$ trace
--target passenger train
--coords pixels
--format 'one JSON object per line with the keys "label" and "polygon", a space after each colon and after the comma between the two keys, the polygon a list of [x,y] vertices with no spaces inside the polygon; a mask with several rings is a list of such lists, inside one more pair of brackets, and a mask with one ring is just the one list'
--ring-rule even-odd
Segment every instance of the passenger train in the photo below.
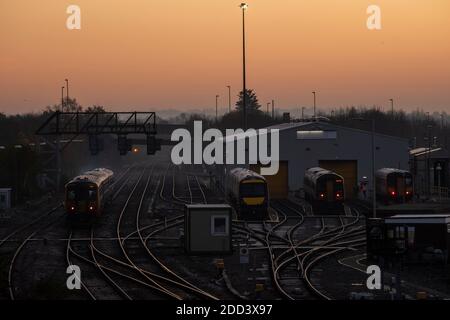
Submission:
{"label": "passenger train", "polygon": [[312,204],[324,208],[341,208],[345,199],[344,177],[334,172],[318,167],[306,169],[304,177],[304,186],[305,200],[309,201]]}
{"label": "passenger train", "polygon": [[64,202],[66,211],[70,217],[77,216],[88,216],[97,217],[101,215],[103,211],[106,202],[112,198],[112,186],[114,175],[113,171],[108,169],[100,168],[86,172],[83,174],[74,178],[65,185],[65,200]]}
{"label": "passenger train", "polygon": [[235,209],[240,219],[246,219],[255,220],[266,219],[268,216],[269,196],[269,192],[266,179],[262,176],[250,170],[243,168],[234,168],[227,173],[226,186],[226,195],[229,202]]}
{"label": "passenger train", "polygon": [[407,171],[393,168],[381,168],[376,173],[376,184],[377,198],[386,203],[392,202],[401,203],[407,202],[413,199],[413,178],[411,173]]}

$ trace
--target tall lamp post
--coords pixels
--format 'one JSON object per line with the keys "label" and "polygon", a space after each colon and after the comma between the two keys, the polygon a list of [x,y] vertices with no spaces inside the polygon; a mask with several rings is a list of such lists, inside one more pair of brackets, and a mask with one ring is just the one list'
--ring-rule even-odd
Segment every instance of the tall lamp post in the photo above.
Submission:
{"label": "tall lamp post", "polygon": [[228,90],[228,98],[229,112],[231,112],[231,86],[229,85],[227,86]]}
{"label": "tall lamp post", "polygon": [[66,100],[68,104],[69,102],[69,80],[67,79],[65,79],[66,85]]}
{"label": "tall lamp post", "polygon": [[372,129],[371,138],[371,151],[372,161],[371,165],[372,177],[372,188],[373,192],[372,199],[372,217],[375,218],[377,217],[376,210],[376,190],[375,163],[375,119],[373,119],[355,118],[355,120],[370,122],[371,122],[371,131]]}
{"label": "tall lamp post", "polygon": [[428,124],[430,125],[427,125],[427,136],[428,144],[427,161],[426,165],[427,169],[427,185],[428,183],[427,189],[427,193],[430,198],[432,193],[431,186],[431,180],[430,169],[431,171],[430,165],[431,147],[432,147],[431,140],[431,133],[432,125]]}
{"label": "tall lamp post", "polygon": [[61,88],[61,112],[64,112],[64,91],[65,87],[63,85]]}
{"label": "tall lamp post", "polygon": [[314,121],[316,118],[316,92],[314,91],[312,92],[313,96],[313,107]]}
{"label": "tall lamp post", "polygon": [[437,172],[438,184],[438,188],[439,200],[441,203],[442,198],[441,187],[441,172],[443,168],[442,167],[440,163],[441,162],[438,162],[436,168],[435,168]]}
{"label": "tall lamp post", "polygon": [[246,53],[245,32],[245,12],[248,8],[248,4],[244,3],[241,3],[240,7],[242,10],[242,24],[243,30],[242,28],[243,36],[243,108],[244,126],[244,130],[247,130],[247,120],[246,99]]}
{"label": "tall lamp post", "polygon": [[393,117],[394,114],[394,99],[391,99],[389,100],[391,104],[391,111]]}
{"label": "tall lamp post", "polygon": [[218,98],[221,96],[217,95],[216,96],[216,106],[215,104],[216,110],[216,114],[215,118],[217,124],[218,121]]}

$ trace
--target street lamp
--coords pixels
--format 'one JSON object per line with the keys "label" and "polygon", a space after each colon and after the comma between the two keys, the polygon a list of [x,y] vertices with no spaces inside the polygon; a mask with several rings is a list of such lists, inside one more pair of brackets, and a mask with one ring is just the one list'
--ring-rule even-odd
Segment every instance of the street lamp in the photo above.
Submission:
{"label": "street lamp", "polygon": [[442,167],[440,162],[438,162],[436,167],[438,182],[438,187],[439,201],[443,200],[441,198],[441,172],[443,168]]}
{"label": "street lamp", "polygon": [[227,86],[228,90],[228,100],[229,108],[229,112],[231,112],[231,86],[229,85]]}
{"label": "street lamp", "polygon": [[215,118],[217,124],[218,118],[218,101],[219,95],[216,95],[216,116]]}
{"label": "street lamp", "polygon": [[431,147],[432,147],[431,142],[431,135],[432,125],[428,124],[430,125],[427,125],[427,134],[428,146],[426,163],[427,169],[427,184],[428,184],[427,188],[427,192],[428,196],[431,196],[431,182],[430,169],[430,165]]}
{"label": "street lamp", "polygon": [[62,86],[61,89],[61,112],[65,111],[64,110],[64,88],[66,87]]}
{"label": "street lamp", "polygon": [[68,104],[69,102],[69,80],[67,79],[65,79],[66,85],[66,100]]}
{"label": "street lamp", "polygon": [[302,107],[301,110],[301,119],[304,120],[304,112],[306,108],[307,107]]}
{"label": "street lamp", "polygon": [[267,114],[269,117],[269,110],[271,103],[269,102],[267,102]]}
{"label": "street lamp", "polygon": [[243,108],[244,126],[244,130],[247,130],[247,120],[246,99],[246,56],[245,35],[245,12],[248,8],[248,4],[244,3],[241,3],[240,7],[242,10],[242,18],[243,46]]}
{"label": "street lamp", "polygon": [[316,92],[314,91],[312,92],[314,101],[313,104],[313,105],[314,113],[313,111],[314,115],[314,119],[316,119]]}
{"label": "street lamp", "polygon": [[391,112],[393,116],[394,114],[394,99],[390,99],[389,101],[391,102]]}
{"label": "street lamp", "polygon": [[372,119],[356,118],[354,120],[365,121],[369,122],[370,120],[372,125],[371,146],[372,162],[371,168],[372,174],[372,188],[373,192],[372,201],[373,199],[372,206],[372,211],[373,218],[376,218],[376,196],[375,165],[375,119]]}

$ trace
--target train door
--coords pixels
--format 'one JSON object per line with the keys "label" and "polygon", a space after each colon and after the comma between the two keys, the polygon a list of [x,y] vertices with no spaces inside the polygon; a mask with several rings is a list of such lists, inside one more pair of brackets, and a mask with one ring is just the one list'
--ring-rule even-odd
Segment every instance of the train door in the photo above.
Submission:
{"label": "train door", "polygon": [[334,199],[334,181],[330,179],[329,178],[326,182],[326,197],[327,201],[333,201]]}
{"label": "train door", "polygon": [[396,184],[397,188],[396,188],[398,192],[398,197],[400,197],[402,199],[405,194],[406,191],[405,186],[405,178],[402,176],[397,176],[396,179]]}

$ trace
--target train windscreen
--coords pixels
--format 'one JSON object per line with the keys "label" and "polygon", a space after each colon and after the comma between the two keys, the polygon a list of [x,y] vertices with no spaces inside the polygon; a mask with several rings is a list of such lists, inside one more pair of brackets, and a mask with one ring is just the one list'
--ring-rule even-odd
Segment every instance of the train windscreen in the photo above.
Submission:
{"label": "train windscreen", "polygon": [[342,195],[344,191],[344,187],[343,180],[341,179],[335,179],[335,185],[334,183],[335,192],[340,192],[341,194]]}
{"label": "train windscreen", "polygon": [[241,186],[241,197],[264,197],[265,195],[265,184],[261,183],[243,183]]}
{"label": "train windscreen", "polygon": [[78,201],[96,201],[97,199],[97,191],[95,185],[81,184],[77,184],[73,185],[69,185],[67,188],[67,200]]}

